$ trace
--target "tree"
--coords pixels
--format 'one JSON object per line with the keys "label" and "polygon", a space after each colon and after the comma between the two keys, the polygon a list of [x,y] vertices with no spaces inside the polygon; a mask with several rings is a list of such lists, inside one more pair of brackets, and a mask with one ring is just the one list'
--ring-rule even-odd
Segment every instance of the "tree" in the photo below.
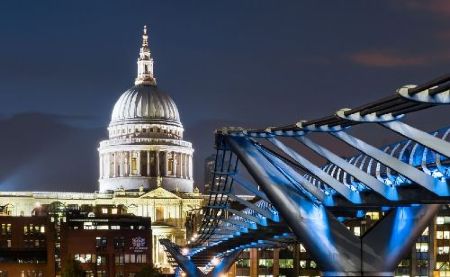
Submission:
{"label": "tree", "polygon": [[64,266],[62,269],[62,277],[84,277],[84,272],[82,269],[79,261],[71,260],[69,260]]}
{"label": "tree", "polygon": [[148,266],[143,267],[141,271],[137,273],[136,277],[159,277],[163,276],[160,270],[156,268],[155,269],[152,265],[148,265]]}

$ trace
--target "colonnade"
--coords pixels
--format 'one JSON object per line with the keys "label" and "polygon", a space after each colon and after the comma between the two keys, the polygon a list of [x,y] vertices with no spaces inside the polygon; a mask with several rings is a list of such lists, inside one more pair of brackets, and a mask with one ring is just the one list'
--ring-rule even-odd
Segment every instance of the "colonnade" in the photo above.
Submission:
{"label": "colonnade", "polygon": [[174,177],[186,179],[192,179],[192,154],[173,151],[146,151],[134,150],[132,151],[121,151],[102,153],[100,155],[100,178],[107,178],[124,177],[135,176],[162,177]]}

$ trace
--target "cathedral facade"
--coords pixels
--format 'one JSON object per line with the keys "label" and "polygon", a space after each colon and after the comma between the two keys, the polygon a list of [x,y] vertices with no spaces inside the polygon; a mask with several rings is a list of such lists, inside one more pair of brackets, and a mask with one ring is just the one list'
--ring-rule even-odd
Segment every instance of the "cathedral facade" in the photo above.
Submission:
{"label": "cathedral facade", "polygon": [[135,85],[122,94],[114,106],[108,130],[110,139],[100,142],[99,152],[100,170],[99,179],[100,191],[123,189],[127,190],[143,188],[147,190],[162,186],[170,191],[193,192],[192,156],[194,151],[191,143],[183,140],[183,134],[184,130],[176,104],[171,97],[158,89],[153,72],[153,59],[149,48],[147,31],[144,27],[143,40],[137,63],[138,67]]}
{"label": "cathedral facade", "polygon": [[153,70],[153,59],[149,48],[147,31],[145,27],[138,59],[137,76],[133,86],[122,94],[114,105],[110,123],[108,127],[109,138],[100,142],[99,149],[99,191],[90,193],[70,192],[0,192],[0,204],[9,216],[32,216],[35,210],[43,205],[56,205],[66,208],[76,209],[86,205],[102,205],[126,207],[127,212],[139,216],[150,217],[152,222],[152,259],[155,266],[161,268],[166,272],[171,272],[171,267],[163,249],[159,242],[160,238],[168,238],[178,244],[183,244],[186,239],[185,219],[191,211],[201,209],[203,202],[203,197],[193,185],[193,149],[191,143],[183,140],[183,127],[177,107],[172,98],[157,88]]}

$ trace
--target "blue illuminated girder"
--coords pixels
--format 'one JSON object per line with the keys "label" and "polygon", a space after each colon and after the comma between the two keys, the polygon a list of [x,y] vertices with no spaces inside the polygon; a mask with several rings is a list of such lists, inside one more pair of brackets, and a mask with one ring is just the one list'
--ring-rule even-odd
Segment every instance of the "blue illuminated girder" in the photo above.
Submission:
{"label": "blue illuminated girder", "polygon": [[219,264],[215,266],[213,270],[206,276],[210,277],[219,277],[223,276],[224,273],[227,273],[231,266],[234,262],[241,252],[241,250],[235,250],[229,254],[223,257],[223,258]]}
{"label": "blue illuminated girder", "polygon": [[197,267],[189,258],[189,257],[183,255],[180,251],[179,247],[167,239],[159,239],[160,243],[164,246],[167,253],[174,259],[175,259],[178,264],[182,269],[188,276],[196,276],[201,277],[205,275],[197,268]]}
{"label": "blue illuminated girder", "polygon": [[333,153],[324,147],[318,145],[305,136],[296,137],[296,139],[320,155],[341,168],[352,176],[359,180],[367,186],[376,192],[390,200],[398,200],[398,196],[394,187],[388,186],[376,179],[376,178],[360,169],[349,162]]}
{"label": "blue illuminated girder", "polygon": [[402,207],[393,210],[364,236],[363,241],[355,236],[321,205],[317,205],[299,193],[293,193],[288,188],[293,184],[267,160],[267,153],[263,154],[260,148],[252,141],[245,137],[227,137],[226,139],[231,148],[245,166],[250,174],[265,193],[299,239],[310,252],[312,256],[318,263],[324,275],[333,276],[359,276],[362,272],[366,275],[391,276],[395,267],[406,252],[411,246],[417,236],[425,227],[439,209],[439,205],[419,205],[411,207]]}
{"label": "blue illuminated girder", "polygon": [[440,196],[450,196],[450,192],[447,183],[428,175],[412,166],[399,160],[359,139],[354,137],[343,131],[330,133],[336,137],[365,154],[372,157],[376,160],[388,167],[398,172],[415,183]]}

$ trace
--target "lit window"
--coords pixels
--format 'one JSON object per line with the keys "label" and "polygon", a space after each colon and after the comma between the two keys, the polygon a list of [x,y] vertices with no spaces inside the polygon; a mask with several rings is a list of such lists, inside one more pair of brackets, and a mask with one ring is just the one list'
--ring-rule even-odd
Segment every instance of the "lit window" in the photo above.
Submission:
{"label": "lit window", "polygon": [[443,238],[446,239],[450,239],[450,231],[444,231],[443,234]]}
{"label": "lit window", "polygon": [[7,247],[10,248],[11,248],[12,245],[11,240],[8,239],[7,242]]}
{"label": "lit window", "polygon": [[112,214],[117,214],[118,210],[117,208],[112,208],[111,211]]}
{"label": "lit window", "polygon": [[258,261],[259,267],[262,267],[269,268],[273,266],[273,259],[259,259]]}
{"label": "lit window", "polygon": [[45,233],[45,227],[43,224],[40,228],[40,232],[43,233]]}
{"label": "lit window", "polygon": [[379,212],[368,212],[367,211],[366,216],[370,217],[372,220],[379,220]]}
{"label": "lit window", "polygon": [[304,244],[300,244],[300,252],[306,252],[306,250],[303,245]]}
{"label": "lit window", "polygon": [[439,225],[445,224],[444,223],[444,217],[437,217],[436,220],[436,224]]}
{"label": "lit window", "polygon": [[448,246],[442,246],[438,247],[437,251],[439,255],[448,254],[450,249],[450,247]]}
{"label": "lit window", "polygon": [[103,214],[107,214],[108,213],[108,209],[106,208],[102,208],[102,212]]}
{"label": "lit window", "polygon": [[361,234],[361,228],[359,226],[355,226],[357,227],[354,227],[354,232],[355,236],[360,236]]}
{"label": "lit window", "polygon": [[293,268],[293,259],[279,259],[279,267],[282,268]]}
{"label": "lit window", "polygon": [[428,243],[416,243],[416,252],[428,252]]}
{"label": "lit window", "polygon": [[300,267],[302,268],[306,268],[306,263],[307,265],[306,260],[300,260]]}

